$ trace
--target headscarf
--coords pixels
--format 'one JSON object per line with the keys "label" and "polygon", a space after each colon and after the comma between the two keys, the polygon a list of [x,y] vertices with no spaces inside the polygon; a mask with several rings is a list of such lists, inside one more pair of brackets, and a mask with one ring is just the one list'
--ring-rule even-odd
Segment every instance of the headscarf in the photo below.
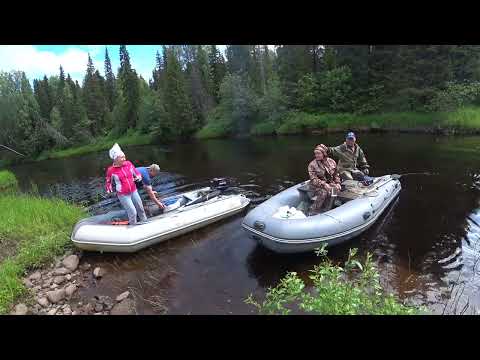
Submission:
{"label": "headscarf", "polygon": [[324,144],[320,144],[315,147],[314,152],[320,151],[321,152],[322,152],[325,157],[327,157],[327,153],[328,149]]}
{"label": "headscarf", "polygon": [[123,155],[123,156],[125,155],[118,144],[116,142],[111,149],[109,151],[109,155],[112,160],[114,160],[118,157]]}

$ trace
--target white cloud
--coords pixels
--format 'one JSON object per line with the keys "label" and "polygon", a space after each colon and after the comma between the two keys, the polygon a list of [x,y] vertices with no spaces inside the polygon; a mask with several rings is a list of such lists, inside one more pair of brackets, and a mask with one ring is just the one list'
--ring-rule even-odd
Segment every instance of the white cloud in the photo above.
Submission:
{"label": "white cloud", "polygon": [[[81,81],[85,72],[88,59],[88,51],[72,47],[66,48],[64,52],[60,54],[53,53],[55,52],[38,50],[33,45],[0,45],[0,70],[4,71],[19,70],[24,71],[32,82],[34,78],[41,78],[45,75],[50,76],[59,74],[59,68],[61,64],[66,74],[70,73],[73,79]],[[100,49],[91,48],[92,51],[100,51]],[[97,62],[93,62],[95,66],[102,65]]]}

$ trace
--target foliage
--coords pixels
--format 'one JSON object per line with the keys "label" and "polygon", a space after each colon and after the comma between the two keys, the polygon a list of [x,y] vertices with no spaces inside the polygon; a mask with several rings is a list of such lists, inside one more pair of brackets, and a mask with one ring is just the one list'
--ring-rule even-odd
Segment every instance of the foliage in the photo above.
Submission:
{"label": "foliage", "polygon": [[385,294],[380,285],[378,272],[372,261],[371,254],[367,254],[363,263],[356,258],[357,249],[351,249],[348,258],[343,267],[334,264],[326,256],[326,248],[320,248],[316,253],[322,257],[322,262],[310,271],[309,279],[313,282],[313,289],[309,290],[302,279],[294,272],[289,272],[276,287],[268,289],[264,300],[260,303],[251,295],[244,301],[248,304],[255,306],[260,314],[273,315],[281,314],[288,315],[293,311],[301,313],[310,313],[324,315],[410,315],[420,313],[417,309],[402,304],[391,294]]}

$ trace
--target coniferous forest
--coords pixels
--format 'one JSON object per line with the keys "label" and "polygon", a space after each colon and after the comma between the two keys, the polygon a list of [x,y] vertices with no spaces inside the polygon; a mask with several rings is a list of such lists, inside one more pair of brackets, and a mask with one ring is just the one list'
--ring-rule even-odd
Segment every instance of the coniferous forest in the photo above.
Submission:
{"label": "coniferous forest", "polygon": [[[480,111],[475,110],[480,104],[480,45],[278,45],[274,50],[264,45],[228,45],[224,54],[214,45],[183,45],[159,46],[150,79],[143,79],[132,66],[127,47],[121,44],[118,54],[109,54],[105,48],[104,69],[96,69],[89,57],[82,83],[75,81],[59,67],[58,75],[31,80],[20,70],[0,73],[0,143],[14,148],[32,158],[46,152],[89,144],[98,139],[147,134],[162,142],[211,137],[298,133],[310,128],[324,128],[340,126],[354,127],[366,122],[382,127],[387,120],[396,119],[396,126],[412,126],[412,119],[428,119],[458,126],[480,127]],[[120,66],[116,71],[112,69],[111,56],[119,56]],[[455,123],[455,118],[448,115],[462,110],[463,118]],[[423,121],[422,124],[439,125]]]}

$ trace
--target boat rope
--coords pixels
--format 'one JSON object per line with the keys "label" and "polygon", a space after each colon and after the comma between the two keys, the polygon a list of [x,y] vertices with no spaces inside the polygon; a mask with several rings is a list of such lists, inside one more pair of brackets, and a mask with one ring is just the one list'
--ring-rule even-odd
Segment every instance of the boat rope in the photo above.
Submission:
{"label": "boat rope", "polygon": [[0,144],[0,147],[2,147],[13,152],[17,154],[25,157],[26,155],[20,153],[15,150],[8,147],[4,145]]}

